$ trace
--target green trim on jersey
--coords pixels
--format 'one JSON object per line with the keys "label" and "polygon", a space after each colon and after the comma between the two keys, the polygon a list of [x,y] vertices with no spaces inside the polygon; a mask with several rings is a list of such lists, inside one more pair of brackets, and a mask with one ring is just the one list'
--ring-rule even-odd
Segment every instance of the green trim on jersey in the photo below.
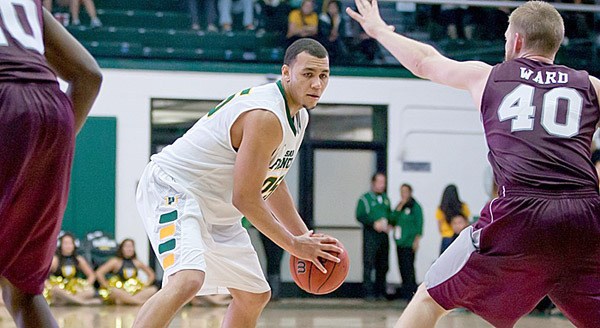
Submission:
{"label": "green trim on jersey", "polygon": [[294,118],[291,116],[287,101],[286,96],[281,80],[278,80],[276,83],[283,97],[285,104],[286,112],[288,120],[290,127],[295,135],[297,135],[297,131],[294,124]]}

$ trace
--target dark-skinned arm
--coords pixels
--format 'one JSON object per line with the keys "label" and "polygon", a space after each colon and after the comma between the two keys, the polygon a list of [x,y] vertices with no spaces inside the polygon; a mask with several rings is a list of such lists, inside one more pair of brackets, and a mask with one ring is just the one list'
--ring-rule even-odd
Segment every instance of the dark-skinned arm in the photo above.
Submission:
{"label": "dark-skinned arm", "polygon": [[67,94],[72,100],[75,119],[75,130],[78,134],[84,124],[88,114],[99,92],[102,80],[102,75],[99,67],[95,60],[91,55],[61,24],[56,21],[48,11],[43,9],[44,31],[45,56],[49,65],[56,73],[58,77],[69,83]]}

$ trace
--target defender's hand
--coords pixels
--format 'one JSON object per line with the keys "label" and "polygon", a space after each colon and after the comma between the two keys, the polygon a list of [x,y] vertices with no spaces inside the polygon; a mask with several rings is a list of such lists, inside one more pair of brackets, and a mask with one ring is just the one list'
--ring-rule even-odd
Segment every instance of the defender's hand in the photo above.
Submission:
{"label": "defender's hand", "polygon": [[381,17],[379,12],[377,0],[355,0],[356,5],[358,10],[358,13],[350,8],[345,8],[348,15],[360,24],[365,31],[370,37],[375,38],[380,30],[387,30],[394,31],[394,26],[388,25],[383,21]]}

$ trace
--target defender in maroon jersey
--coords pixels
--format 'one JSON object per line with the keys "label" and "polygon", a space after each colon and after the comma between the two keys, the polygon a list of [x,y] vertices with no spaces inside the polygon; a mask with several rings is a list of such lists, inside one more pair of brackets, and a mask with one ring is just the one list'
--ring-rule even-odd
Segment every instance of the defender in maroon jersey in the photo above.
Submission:
{"label": "defender in maroon jersey", "polygon": [[552,64],[565,34],[561,16],[550,4],[539,1],[530,1],[517,8],[511,15],[506,33],[506,61],[493,67],[481,62],[458,62],[443,56],[432,47],[394,33],[379,16],[377,1],[356,0],[359,13],[347,9],[351,17],[359,22],[368,34],[379,41],[407,68],[417,76],[450,86],[469,91],[480,109],[489,149],[489,158],[499,190],[499,197],[490,202],[483,210],[479,221],[461,233],[457,239],[430,268],[421,287],[397,323],[397,327],[433,327],[439,318],[453,308],[467,308],[497,327],[512,327],[520,317],[529,312],[547,294],[577,327],[597,327],[600,320],[600,198],[597,186],[598,178],[590,159],[591,138],[600,120],[598,97],[600,81],[584,72]]}
{"label": "defender in maroon jersey", "polygon": [[[29,327],[52,327],[57,326],[41,293],[49,270],[67,199],[71,164],[74,147],[75,134],[81,127],[98,93],[101,82],[99,67],[89,53],[46,11],[42,9],[41,0],[3,0],[0,4],[0,221],[0,241],[0,281],[6,306],[18,326]],[[59,89],[56,74],[70,84],[66,95]]]}

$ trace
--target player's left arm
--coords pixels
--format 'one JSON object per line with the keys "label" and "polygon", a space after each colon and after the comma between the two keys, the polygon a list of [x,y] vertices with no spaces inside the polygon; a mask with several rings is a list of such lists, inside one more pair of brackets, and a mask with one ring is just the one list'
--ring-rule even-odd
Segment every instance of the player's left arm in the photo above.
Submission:
{"label": "player's left arm", "polygon": [[284,179],[266,201],[268,205],[274,215],[291,234],[296,235],[301,235],[307,232],[308,229],[298,212],[296,208],[292,197]]}
{"label": "player's left arm", "polygon": [[96,277],[95,273],[83,256],[79,255],[78,257],[77,255],[78,264],[80,269],[84,274],[89,285],[92,287],[96,279]]}
{"label": "player's left arm", "polygon": [[378,41],[397,58],[399,62],[416,76],[456,88],[470,91],[475,99],[481,90],[491,70],[491,66],[483,62],[475,61],[459,62],[446,57],[441,54],[432,46],[395,33],[393,27],[386,24],[380,17],[377,0],[355,0],[358,9],[358,13],[349,8],[345,9],[347,13],[362,26],[366,33]]}
{"label": "player's left arm", "polygon": [[45,8],[43,12],[45,56],[49,64],[60,78],[69,83],[69,88],[67,93],[73,104],[73,108],[75,116],[75,127],[78,133],[84,124],[88,114],[99,92],[102,80],[102,75],[99,67],[95,60],[87,50],[59,23],[54,18]]}
{"label": "player's left arm", "polygon": [[135,266],[146,274],[148,280],[145,282],[146,286],[149,286],[154,282],[155,278],[155,274],[153,270],[148,266],[140,261],[136,259],[133,260]]}

